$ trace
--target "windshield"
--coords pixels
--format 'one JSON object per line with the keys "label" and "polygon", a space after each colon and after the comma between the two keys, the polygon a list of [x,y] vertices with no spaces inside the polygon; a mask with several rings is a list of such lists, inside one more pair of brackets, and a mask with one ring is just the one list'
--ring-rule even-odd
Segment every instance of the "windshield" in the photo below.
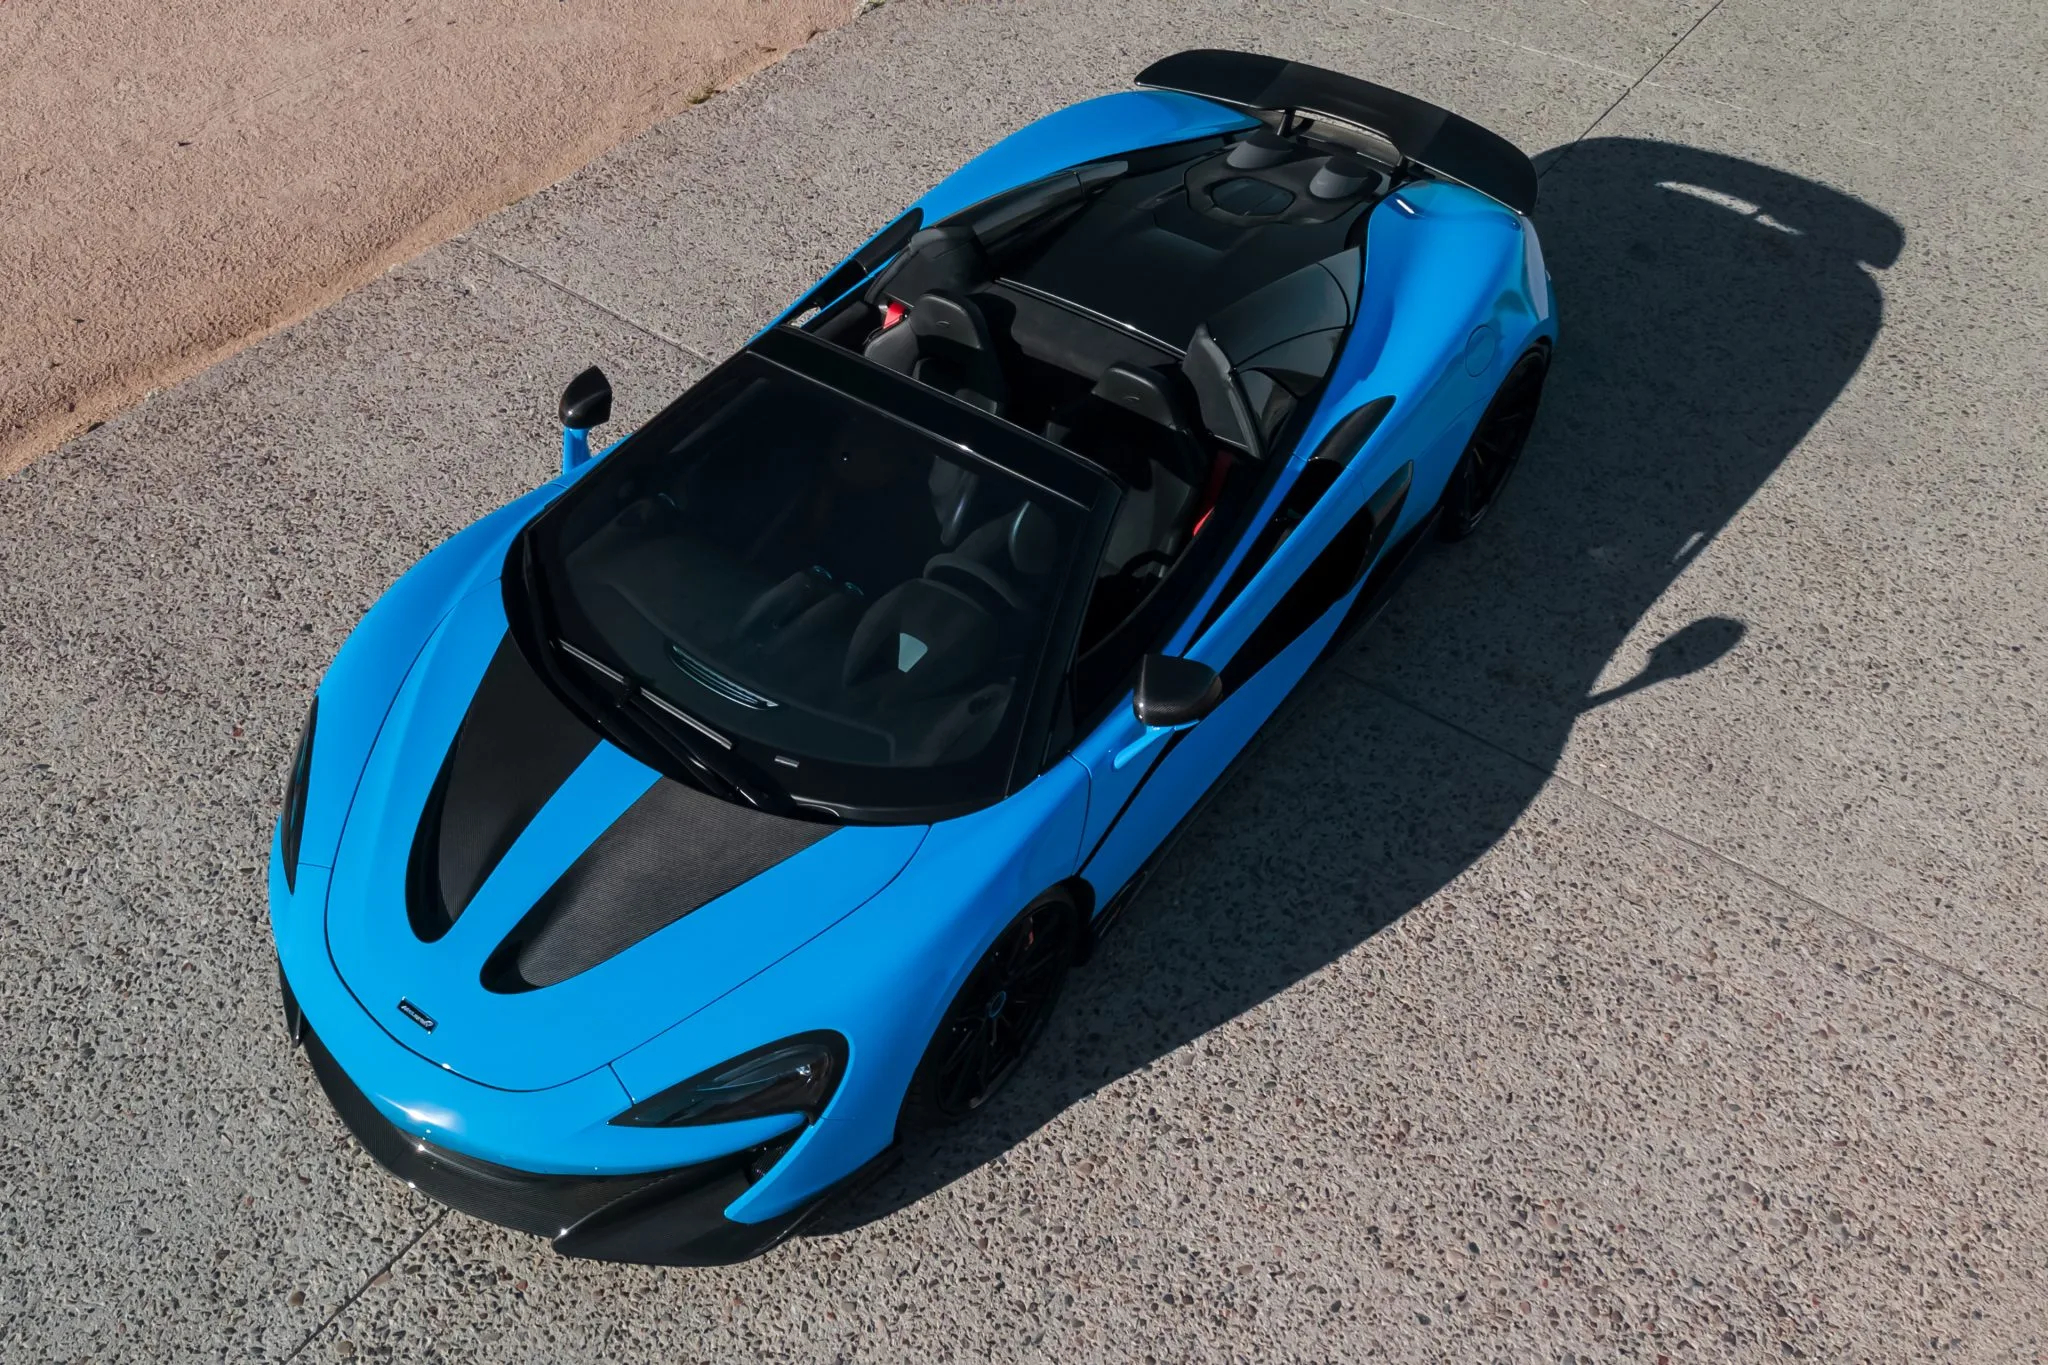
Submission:
{"label": "windshield", "polygon": [[535,528],[532,564],[547,599],[557,671],[590,670],[602,684],[628,684],[712,743],[732,747],[799,801],[864,804],[862,789],[890,770],[930,773],[953,801],[968,787],[1000,790],[1009,777],[1024,709],[1038,677],[1085,514],[1069,502],[918,428],[761,358],[744,354],[603,461]]}

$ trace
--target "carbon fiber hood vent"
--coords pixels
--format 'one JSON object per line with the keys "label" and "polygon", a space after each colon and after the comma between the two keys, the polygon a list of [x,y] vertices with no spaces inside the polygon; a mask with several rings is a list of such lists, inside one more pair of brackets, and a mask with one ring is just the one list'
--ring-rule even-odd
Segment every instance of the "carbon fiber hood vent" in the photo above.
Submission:
{"label": "carbon fiber hood vent", "polygon": [[[496,993],[515,993],[560,983],[608,959],[833,832],[831,826],[766,815],[665,779],[658,781],[599,836],[539,898],[483,964],[482,983]],[[440,770],[416,832],[407,869],[407,913],[415,934],[423,943],[437,942],[452,928],[494,869],[551,798],[596,748],[600,738],[561,703],[528,663],[508,633],[494,652]]]}
{"label": "carbon fiber hood vent", "polygon": [[596,747],[599,736],[566,709],[530,667],[508,634],[493,654],[431,792],[413,844],[407,872],[407,911],[414,933],[424,942],[435,942],[452,927],[496,865],[544,805]]}
{"label": "carbon fiber hood vent", "polygon": [[483,985],[494,993],[514,993],[558,984],[613,957],[834,832],[833,826],[763,814],[662,778],[599,836],[534,904],[484,964]]}
{"label": "carbon fiber hood vent", "polygon": [[[343,825],[322,914],[326,954],[351,996],[394,1043],[448,1073],[503,1091],[536,1091],[576,1083],[801,949],[889,887],[915,855],[928,826],[813,826],[791,832],[781,820],[707,796],[685,782],[680,789],[614,745],[590,738],[579,713],[560,714],[546,682],[521,676],[525,658],[503,648],[507,622],[495,581],[463,597],[429,639],[385,715]],[[410,921],[440,904],[456,908],[437,936],[422,937]],[[487,963],[503,989],[485,985]]]}

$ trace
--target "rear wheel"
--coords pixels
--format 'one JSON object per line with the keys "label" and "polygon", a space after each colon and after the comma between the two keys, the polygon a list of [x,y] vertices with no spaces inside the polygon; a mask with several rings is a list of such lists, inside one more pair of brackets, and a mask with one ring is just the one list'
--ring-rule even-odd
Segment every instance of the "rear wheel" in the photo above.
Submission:
{"label": "rear wheel", "polygon": [[1056,895],[1035,901],[1003,930],[976,966],[949,1007],[914,1076],[904,1102],[900,1127],[907,1132],[930,1130],[960,1121],[982,1106],[1012,1074],[1043,1029],[1076,955],[1080,920],[1076,906]]}
{"label": "rear wheel", "polygon": [[1509,372],[1476,427],[1445,489],[1437,533],[1442,540],[1457,541],[1472,534],[1492,509],[1520,457],[1537,414],[1548,363],[1548,351],[1539,346],[1524,353]]}

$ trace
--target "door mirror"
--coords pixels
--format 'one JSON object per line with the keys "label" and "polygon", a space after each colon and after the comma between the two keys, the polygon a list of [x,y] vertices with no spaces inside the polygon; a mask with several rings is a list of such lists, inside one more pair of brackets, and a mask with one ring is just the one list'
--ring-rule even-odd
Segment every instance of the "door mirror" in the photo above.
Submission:
{"label": "door mirror", "polygon": [[591,366],[572,379],[562,394],[559,411],[563,426],[562,469],[566,475],[590,460],[589,430],[608,421],[611,415],[612,391],[608,380],[599,367]]}
{"label": "door mirror", "polygon": [[1192,725],[1213,711],[1223,698],[1222,677],[1212,668],[1195,660],[1150,653],[1142,659],[1133,705],[1138,719],[1149,727],[1165,729]]}
{"label": "door mirror", "polygon": [[587,431],[608,421],[611,414],[612,390],[608,380],[600,368],[591,366],[572,379],[562,394],[560,405],[560,420],[567,429]]}

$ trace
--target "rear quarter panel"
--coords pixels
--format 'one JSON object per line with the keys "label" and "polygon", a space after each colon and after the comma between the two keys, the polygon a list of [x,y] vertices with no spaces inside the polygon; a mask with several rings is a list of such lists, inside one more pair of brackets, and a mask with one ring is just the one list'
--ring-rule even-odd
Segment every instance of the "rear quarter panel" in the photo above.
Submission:
{"label": "rear quarter panel", "polygon": [[[1552,329],[1546,288],[1540,301],[1531,297],[1522,219],[1492,200],[1461,186],[1435,183],[1405,189],[1376,207],[1368,231],[1360,313],[1318,406],[1266,503],[1247,525],[1246,544],[1258,533],[1332,427],[1364,403],[1391,394],[1395,406],[1296,530],[1206,630],[1200,629],[1218,589],[1212,588],[1167,649],[1224,669],[1336,533],[1406,462],[1414,465],[1411,488],[1387,545],[1430,515],[1480,414],[1516,355]],[[1356,593],[1355,587],[1227,697],[1223,704],[1162,758],[1139,798],[1086,870],[1101,903],[1107,903],[1258,732],[1333,638]],[[1120,711],[1076,748],[1077,755],[1093,772],[1108,775],[1115,750],[1129,738],[1127,718]],[[1226,584],[1246,547],[1241,544],[1217,580]]]}
{"label": "rear quarter panel", "polygon": [[1389,544],[1431,513],[1482,410],[1515,358],[1530,345],[1556,334],[1547,288],[1532,298],[1522,219],[1495,201],[1459,185],[1431,183],[1411,186],[1376,207],[1369,225],[1360,312],[1318,404],[1289,455],[1285,469],[1216,580],[1226,582],[1257,528],[1263,526],[1332,428],[1360,405],[1391,394],[1396,404],[1351,462],[1348,473],[1321,499],[1296,533],[1196,642],[1197,624],[1206,618],[1217,589],[1213,587],[1168,649],[1221,665],[1273,607],[1314,553],[1405,461],[1415,463],[1414,481]]}
{"label": "rear quarter panel", "polygon": [[1141,90],[1106,95],[1058,110],[1019,129],[960,167],[917,201],[928,225],[1001,192],[1077,164],[1135,150],[1250,128],[1258,122],[1243,112],[1197,97],[1166,91]]}
{"label": "rear quarter panel", "polygon": [[1463,186],[1439,182],[1410,186],[1375,208],[1368,233],[1360,315],[1334,369],[1324,401],[1299,446],[1297,462],[1308,456],[1345,412],[1382,395],[1395,395],[1396,405],[1368,447],[1371,464],[1351,495],[1361,500],[1402,460],[1416,460],[1416,481],[1394,535],[1398,536],[1432,510],[1480,413],[1515,360],[1530,344],[1555,332],[1546,285],[1535,299],[1529,287],[1523,220],[1505,206]]}

